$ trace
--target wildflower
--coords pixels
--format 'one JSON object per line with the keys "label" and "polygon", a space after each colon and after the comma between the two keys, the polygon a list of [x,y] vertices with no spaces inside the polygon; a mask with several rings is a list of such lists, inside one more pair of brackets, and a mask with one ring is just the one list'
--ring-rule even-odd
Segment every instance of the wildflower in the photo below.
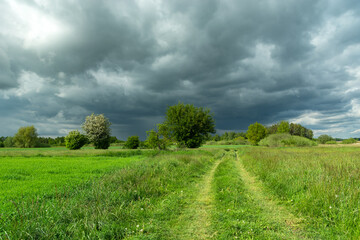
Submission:
{"label": "wildflower", "polygon": [[137,228],[139,228],[139,225],[136,225]]}
{"label": "wildflower", "polygon": [[140,232],[143,232],[143,229],[140,229]]}
{"label": "wildflower", "polygon": [[141,208],[141,212],[142,211],[145,209]]}
{"label": "wildflower", "polygon": [[329,206],[330,209],[333,207]]}

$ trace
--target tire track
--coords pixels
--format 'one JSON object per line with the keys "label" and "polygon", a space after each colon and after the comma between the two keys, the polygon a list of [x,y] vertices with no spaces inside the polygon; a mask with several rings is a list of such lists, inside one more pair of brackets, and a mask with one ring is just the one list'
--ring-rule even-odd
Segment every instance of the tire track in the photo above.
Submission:
{"label": "tire track", "polygon": [[214,233],[210,232],[211,218],[211,213],[214,206],[214,196],[212,192],[212,183],[214,176],[216,170],[222,159],[222,158],[214,162],[214,165],[199,184],[197,188],[198,192],[195,199],[193,203],[191,203],[185,213],[180,217],[182,221],[185,221],[186,223],[181,230],[177,235],[178,239],[211,239],[214,237]]}
{"label": "tire track", "polygon": [[287,233],[290,239],[306,239],[304,232],[301,225],[303,220],[295,216],[284,207],[280,205],[267,194],[264,190],[262,183],[253,176],[245,169],[241,159],[237,153],[236,158],[236,165],[243,181],[249,193],[253,199],[255,203],[257,203],[263,211],[264,215],[268,218],[270,222],[277,223],[283,226]]}

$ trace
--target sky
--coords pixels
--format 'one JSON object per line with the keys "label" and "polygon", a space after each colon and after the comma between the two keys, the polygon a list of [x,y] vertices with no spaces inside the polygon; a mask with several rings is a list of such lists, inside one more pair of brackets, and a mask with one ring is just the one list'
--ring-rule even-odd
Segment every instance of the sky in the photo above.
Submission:
{"label": "sky", "polygon": [[282,120],[301,124],[313,130],[315,135],[328,134],[336,138],[360,137],[360,0],[261,0],[257,1],[243,0],[122,0],[86,1],[64,0],[2,0],[0,6],[0,136],[10,136],[15,134],[19,127],[32,125],[36,127],[40,136],[65,136],[70,130],[80,129],[86,117],[92,113],[105,115],[112,123],[112,134],[124,140],[129,136],[138,135],[144,140],[147,131],[163,121],[167,107],[182,102],[208,108],[214,113],[217,132],[221,134],[225,131],[245,131],[250,123],[259,122],[266,126]]}

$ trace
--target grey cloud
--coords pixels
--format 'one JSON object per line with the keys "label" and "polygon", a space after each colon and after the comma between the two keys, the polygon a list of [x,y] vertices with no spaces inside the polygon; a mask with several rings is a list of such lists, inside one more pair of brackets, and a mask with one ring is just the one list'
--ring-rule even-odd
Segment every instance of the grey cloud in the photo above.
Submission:
{"label": "grey cloud", "polygon": [[[39,132],[48,135],[65,134],[66,130],[80,125],[87,114],[104,113],[113,123],[113,133],[122,138],[135,134],[144,137],[146,131],[162,120],[167,107],[180,101],[210,108],[214,111],[218,130],[246,129],[249,124],[256,121],[268,124],[284,119],[293,119],[313,127],[319,132],[342,128],[343,132],[333,132],[339,136],[345,132],[354,132],[360,125],[355,117],[356,103],[360,96],[356,89],[360,80],[359,56],[360,52],[358,29],[360,19],[356,13],[360,7],[357,1],[348,2],[336,1],[218,1],[160,1],[156,3],[145,1],[106,1],[100,2],[92,0],[84,2],[62,1],[17,2],[52,20],[59,25],[59,33],[53,33],[55,37],[39,41],[23,38],[22,32],[8,31],[26,23],[13,24],[19,21],[7,4],[0,5],[6,14],[0,17],[1,46],[0,57],[0,96],[9,99],[2,102],[1,111],[22,123],[29,122],[39,125]],[[17,102],[22,102],[15,108],[10,107]],[[52,126],[58,129],[51,132]],[[348,127],[350,121],[354,127]],[[31,116],[25,113],[31,111]]]}

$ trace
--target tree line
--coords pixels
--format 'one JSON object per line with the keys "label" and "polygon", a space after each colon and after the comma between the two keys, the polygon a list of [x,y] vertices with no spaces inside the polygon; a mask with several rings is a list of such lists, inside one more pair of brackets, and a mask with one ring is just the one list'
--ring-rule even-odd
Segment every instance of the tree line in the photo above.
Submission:
{"label": "tree line", "polygon": [[[87,144],[91,144],[97,149],[107,149],[113,143],[122,143],[125,148],[134,149],[139,147],[146,148],[150,148],[162,150],[166,149],[171,145],[178,147],[197,148],[207,141],[235,141],[240,144],[249,144],[257,145],[259,141],[270,135],[282,133],[313,139],[313,131],[299,124],[282,121],[269,126],[265,126],[257,122],[248,126],[247,132],[225,132],[221,135],[215,133],[215,122],[213,114],[208,108],[196,107],[191,104],[185,104],[180,102],[176,105],[170,106],[166,110],[164,122],[157,124],[156,128],[146,131],[147,137],[145,141],[141,142],[138,136],[130,136],[126,141],[122,141],[111,135],[111,122],[103,114],[87,116],[81,126],[81,130],[76,130],[70,131],[66,137],[47,138],[38,136],[35,126],[21,127],[13,137],[0,137],[0,147],[14,147],[12,146],[27,148],[32,147],[65,146],[72,150],[79,149]],[[319,140],[323,139],[320,135]]]}

